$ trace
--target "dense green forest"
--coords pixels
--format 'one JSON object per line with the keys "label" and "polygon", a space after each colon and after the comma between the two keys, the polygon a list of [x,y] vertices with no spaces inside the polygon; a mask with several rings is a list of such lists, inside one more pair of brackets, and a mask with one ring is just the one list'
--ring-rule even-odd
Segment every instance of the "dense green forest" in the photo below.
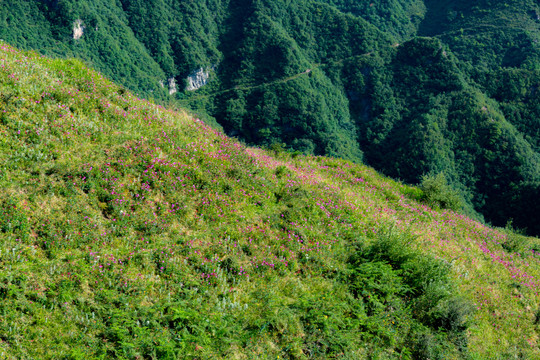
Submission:
{"label": "dense green forest", "polygon": [[[540,6],[534,0],[457,0],[381,0],[363,1],[341,0],[195,0],[35,1],[5,0],[0,11],[0,38],[11,44],[51,56],[76,57],[144,97],[172,107],[188,108],[206,122],[247,143],[263,146],[278,144],[307,154],[328,155],[365,163],[390,176],[414,184],[420,182],[423,176],[441,174],[461,196],[462,211],[473,217],[501,226],[509,223],[532,234],[540,234],[539,207],[540,181]],[[204,85],[195,91],[185,91],[189,76],[200,69],[209,73]],[[79,19],[82,33],[76,40],[73,32]],[[177,86],[168,86],[173,78]]]}

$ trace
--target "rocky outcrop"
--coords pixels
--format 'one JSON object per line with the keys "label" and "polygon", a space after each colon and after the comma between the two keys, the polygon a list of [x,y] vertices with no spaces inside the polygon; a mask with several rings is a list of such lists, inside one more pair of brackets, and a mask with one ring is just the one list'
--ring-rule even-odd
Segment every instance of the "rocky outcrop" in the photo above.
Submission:
{"label": "rocky outcrop", "polygon": [[173,95],[174,94],[177,92],[177,86],[176,81],[174,77],[172,77],[168,79],[169,95]]}
{"label": "rocky outcrop", "polygon": [[84,28],[83,23],[81,19],[77,19],[73,24],[73,39],[76,40],[80,39],[83,36],[85,27]]}
{"label": "rocky outcrop", "polygon": [[208,81],[210,76],[209,70],[204,70],[203,68],[199,68],[199,69],[195,71],[191,74],[188,76],[187,81],[188,85],[187,85],[185,90],[188,91],[194,91],[198,89],[207,84]]}

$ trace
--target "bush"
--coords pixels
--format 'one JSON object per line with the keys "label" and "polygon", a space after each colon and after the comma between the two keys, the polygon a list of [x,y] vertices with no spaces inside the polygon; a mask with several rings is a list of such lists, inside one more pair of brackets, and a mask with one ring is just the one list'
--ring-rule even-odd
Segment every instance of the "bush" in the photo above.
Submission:
{"label": "bush", "polygon": [[421,200],[433,207],[448,209],[457,211],[463,207],[463,202],[459,193],[448,184],[445,175],[442,173],[438,173],[437,175],[429,174],[423,176],[420,184],[420,188],[423,193]]}
{"label": "bush", "polygon": [[[362,302],[368,317],[364,331],[380,339],[385,343],[401,351],[411,350],[414,358],[423,358],[442,359],[450,357],[463,358],[467,351],[466,331],[468,326],[468,320],[472,310],[470,303],[461,297],[453,295],[456,291],[456,286],[451,280],[449,263],[417,252],[411,244],[415,239],[413,235],[388,229],[380,232],[377,239],[368,245],[366,240],[358,242],[348,261],[349,267],[348,282],[351,293]],[[385,319],[392,319],[391,325],[386,323],[390,327],[406,329],[405,336],[400,338],[390,332],[381,331],[374,326],[375,320],[384,323]]]}

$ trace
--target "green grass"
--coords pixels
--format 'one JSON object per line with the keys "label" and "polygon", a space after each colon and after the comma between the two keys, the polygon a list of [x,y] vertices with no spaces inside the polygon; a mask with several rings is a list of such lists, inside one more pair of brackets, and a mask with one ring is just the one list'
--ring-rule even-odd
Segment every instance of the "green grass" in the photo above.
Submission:
{"label": "green grass", "polygon": [[383,177],[370,168],[338,159],[291,154],[283,151],[248,148],[182,112],[174,112],[138,98],[74,60],[50,60],[0,43],[0,282],[0,357],[11,359],[177,358],[198,359],[323,359],[490,358],[538,358],[539,239],[527,238],[503,229],[492,229],[449,210],[434,210],[414,200],[424,197],[420,190]]}

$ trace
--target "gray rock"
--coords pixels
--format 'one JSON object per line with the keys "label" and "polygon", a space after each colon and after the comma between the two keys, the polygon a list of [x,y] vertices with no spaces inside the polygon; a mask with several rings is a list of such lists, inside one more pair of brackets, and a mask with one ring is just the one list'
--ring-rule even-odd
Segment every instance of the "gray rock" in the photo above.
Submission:
{"label": "gray rock", "polygon": [[174,77],[172,77],[168,79],[169,93],[169,95],[172,95],[176,93],[177,91],[177,86],[176,81]]}
{"label": "gray rock", "polygon": [[73,24],[73,39],[76,40],[80,39],[83,36],[85,27],[84,28],[83,23],[81,19],[77,19]]}
{"label": "gray rock", "polygon": [[186,91],[194,91],[198,89],[207,84],[209,77],[210,77],[209,70],[204,70],[203,68],[199,68],[199,69],[190,74],[187,79],[188,84],[186,87]]}

